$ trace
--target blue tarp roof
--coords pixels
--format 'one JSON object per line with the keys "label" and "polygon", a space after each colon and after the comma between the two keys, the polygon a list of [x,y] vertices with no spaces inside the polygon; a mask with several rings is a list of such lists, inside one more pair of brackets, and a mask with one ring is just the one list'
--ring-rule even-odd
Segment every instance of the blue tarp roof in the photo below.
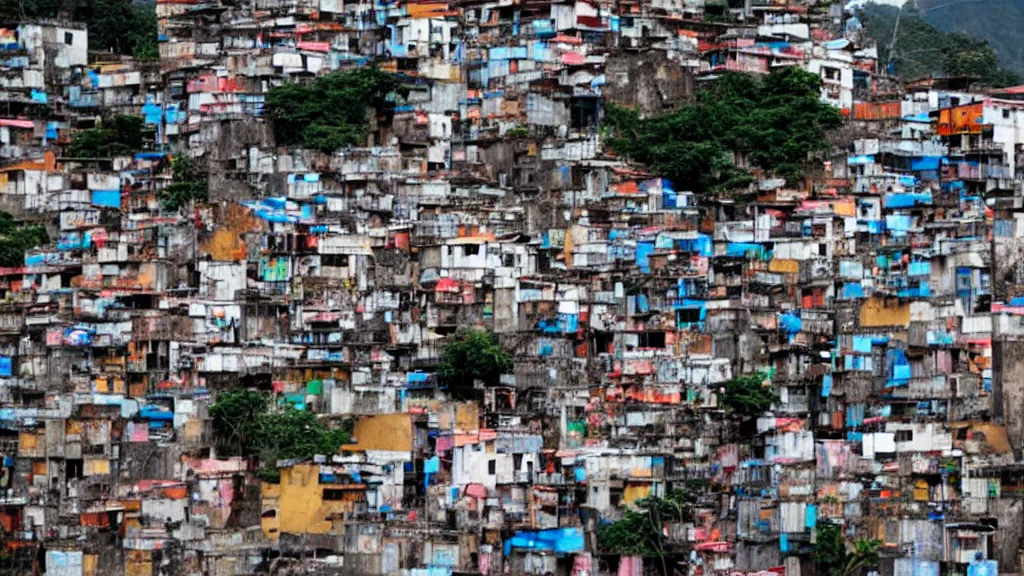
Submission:
{"label": "blue tarp roof", "polygon": [[511,554],[511,548],[521,548],[533,550],[551,551],[557,553],[572,553],[581,551],[585,548],[582,532],[576,528],[563,528],[539,531],[517,531],[513,537],[505,541],[505,555]]}

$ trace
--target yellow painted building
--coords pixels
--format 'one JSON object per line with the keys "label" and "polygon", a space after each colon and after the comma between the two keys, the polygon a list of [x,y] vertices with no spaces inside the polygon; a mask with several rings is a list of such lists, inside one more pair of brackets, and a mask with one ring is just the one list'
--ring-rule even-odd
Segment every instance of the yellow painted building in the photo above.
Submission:
{"label": "yellow painted building", "polygon": [[900,302],[894,299],[872,298],[864,301],[860,308],[860,328],[900,326],[907,327],[910,322],[910,302]]}
{"label": "yellow painted building", "polygon": [[[262,483],[262,531],[267,538],[276,539],[281,533],[304,534],[326,534],[331,532],[336,520],[353,511],[366,500],[366,484],[320,483],[320,466],[316,464],[301,464],[281,469],[280,483],[276,484]],[[344,451],[359,452],[370,450],[404,452],[411,452],[413,448],[413,429],[411,414],[382,414],[363,417],[356,422],[353,432],[353,444],[342,447]],[[471,414],[462,418],[471,422]]]}
{"label": "yellow painted building", "polygon": [[365,484],[321,484],[319,478],[320,466],[315,464],[302,464],[281,469],[280,484],[262,483],[262,516],[261,525],[264,535],[271,539],[277,539],[281,533],[304,534],[328,534],[333,526],[332,517],[352,512],[357,504],[365,499]]}
{"label": "yellow painted building", "polygon": [[411,452],[413,448],[413,431],[411,414],[385,414],[362,417],[355,424],[352,436],[355,443],[344,447],[347,451],[360,451],[373,450]]}

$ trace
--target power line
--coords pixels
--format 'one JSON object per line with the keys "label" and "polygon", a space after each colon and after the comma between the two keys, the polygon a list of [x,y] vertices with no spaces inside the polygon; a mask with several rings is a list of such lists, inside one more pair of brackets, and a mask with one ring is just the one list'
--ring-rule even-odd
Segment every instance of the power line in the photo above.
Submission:
{"label": "power line", "polygon": [[918,3],[921,0],[907,0],[914,2],[915,8],[920,13],[924,13],[943,8],[950,6],[967,3],[979,3],[984,0],[955,0],[936,6],[928,8],[922,9],[919,8]]}
{"label": "power line", "polygon": [[888,61],[890,68],[893,61],[893,55],[895,46],[897,39],[902,14],[908,2],[904,2],[900,6],[895,20],[893,32],[888,51]]}

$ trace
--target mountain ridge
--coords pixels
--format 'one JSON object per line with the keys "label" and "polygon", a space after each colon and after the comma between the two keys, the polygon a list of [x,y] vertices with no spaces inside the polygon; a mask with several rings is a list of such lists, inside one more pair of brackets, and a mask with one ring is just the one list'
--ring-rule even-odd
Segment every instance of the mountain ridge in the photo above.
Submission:
{"label": "mountain ridge", "polygon": [[923,20],[945,33],[962,33],[987,41],[996,52],[1001,66],[1018,74],[1024,75],[1024,1],[1017,0],[910,0]]}

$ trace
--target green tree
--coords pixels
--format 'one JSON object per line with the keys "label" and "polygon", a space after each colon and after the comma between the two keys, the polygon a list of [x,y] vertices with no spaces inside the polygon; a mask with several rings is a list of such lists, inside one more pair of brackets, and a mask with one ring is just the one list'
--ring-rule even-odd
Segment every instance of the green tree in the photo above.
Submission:
{"label": "green tree", "polygon": [[241,456],[252,456],[260,441],[261,421],[266,415],[268,405],[266,396],[257,391],[243,388],[234,388],[220,393],[210,408],[209,413],[218,450],[226,455]]}
{"label": "green tree", "polygon": [[949,36],[948,44],[941,50],[943,71],[950,76],[965,76],[979,79],[983,83],[998,87],[1020,84],[1020,77],[1015,73],[1000,67],[995,50],[984,40],[978,39],[959,33],[954,33]]}
{"label": "green tree", "polygon": [[0,3],[0,21],[12,22],[29,19],[66,19],[87,24],[90,51],[106,51],[148,59],[158,57],[157,46],[157,24],[154,1],[137,2],[130,0],[5,0]]}
{"label": "green tree", "polygon": [[39,246],[47,244],[51,241],[44,225],[40,224],[19,224],[10,213],[0,211],[0,266],[9,267],[16,267],[24,265],[26,251]]}
{"label": "green tree", "polygon": [[0,234],[7,235],[14,231],[18,224],[13,215],[5,211],[0,211]]}
{"label": "green tree", "polygon": [[599,527],[598,536],[601,548],[610,553],[632,556],[656,557],[661,555],[662,551],[658,536],[658,530],[654,523],[650,514],[646,511],[626,510],[622,518],[612,523]]}
{"label": "green tree", "polygon": [[1020,0],[988,0],[972,1],[932,0],[916,0],[915,4],[924,18],[938,29],[947,32],[959,32],[975,37],[987,40],[999,56],[1001,65],[1018,74],[1024,74],[1024,44],[1021,33],[1024,28],[1024,13],[1021,9]]}
{"label": "green tree", "polygon": [[[948,37],[923,19],[909,4],[903,8],[902,14],[896,6],[886,4],[868,3],[859,10],[857,15],[863,24],[867,36],[875,40],[878,46],[880,66],[884,67],[892,60],[894,67],[893,72],[909,80],[942,73],[941,52],[948,44]],[[899,26],[895,43],[891,42],[898,16]],[[892,53],[888,52],[892,45]]]}
{"label": "green tree", "polygon": [[863,576],[864,572],[878,567],[878,549],[881,544],[880,540],[859,539],[855,542],[853,552],[848,551],[842,532],[842,526],[832,523],[826,523],[818,526],[817,541],[813,557],[815,568],[816,576]]}
{"label": "green tree", "polygon": [[771,387],[766,385],[766,377],[760,374],[748,374],[731,379],[724,384],[722,392],[719,396],[719,404],[730,413],[742,418],[749,418],[758,417],[768,410],[777,399]]}
{"label": "green tree", "polygon": [[842,576],[859,576],[863,575],[865,571],[872,570],[878,567],[879,562],[878,549],[881,544],[881,540],[873,539],[858,539],[855,543],[854,552],[848,556]]}
{"label": "green tree", "polygon": [[341,446],[349,442],[351,437],[351,422],[347,422],[338,428],[332,428],[312,412],[287,408],[271,412],[267,396],[257,391],[243,388],[238,388],[220,392],[209,410],[215,442],[219,452],[227,456],[259,457],[262,478],[272,480],[277,477],[276,462],[280,460],[308,458],[318,454],[336,454]]}
{"label": "green tree", "polygon": [[271,122],[276,143],[280,145],[314,149],[329,153],[343,147],[365,145],[369,129],[368,111],[383,109],[395,93],[404,95],[397,76],[383,72],[373,66],[349,71],[340,71],[321,76],[306,84],[288,83],[273,87],[265,100],[265,111]]}
{"label": "green tree", "polygon": [[606,108],[604,125],[608,146],[618,154],[646,164],[655,172],[673,181],[677,189],[708,192],[744,187],[752,181],[752,176],[734,165],[729,156],[730,152],[744,154],[754,166],[789,179],[799,178],[811,155],[828,150],[827,131],[841,126],[842,118],[838,110],[820,100],[821,81],[818,77],[795,67],[786,67],[774,71],[762,78],[732,73],[724,74],[713,88],[698,95],[696,102],[655,117],[641,118],[638,111],[612,105]]}
{"label": "green tree", "polygon": [[138,116],[118,115],[111,119],[106,120],[96,127],[84,130],[75,134],[67,150],[67,155],[74,158],[104,158],[135,153],[143,148],[144,142],[143,130],[144,126],[144,119]]}
{"label": "green tree", "polygon": [[598,541],[600,549],[606,552],[626,556],[639,556],[661,560],[662,574],[668,574],[665,557],[671,554],[671,542],[666,541],[666,524],[692,520],[692,506],[695,496],[694,490],[685,488],[673,491],[663,498],[654,496],[638,500],[633,507],[625,510],[622,518],[612,523],[601,525],[598,530]]}
{"label": "green tree", "polygon": [[333,454],[338,452],[342,445],[349,442],[350,434],[347,430],[329,428],[312,412],[288,408],[278,412],[269,413],[260,418],[259,447],[261,461],[270,467],[279,460],[307,458],[317,454]]}
{"label": "green tree", "polygon": [[208,186],[206,176],[197,168],[193,159],[187,156],[181,156],[174,159],[172,163],[172,169],[173,175],[171,183],[164,189],[162,194],[164,207],[168,210],[176,211],[195,199],[205,201],[208,197]]}
{"label": "green tree", "polygon": [[[868,36],[878,43],[880,63],[893,62],[895,73],[906,79],[943,75],[972,77],[984,84],[999,87],[1018,84],[1021,79],[1016,72],[1001,67],[998,60],[998,52],[989,42],[997,42],[1001,44],[1008,63],[1014,62],[1021,67],[1019,55],[1009,56],[1010,51],[1017,51],[1016,44],[1005,35],[994,34],[979,23],[992,18],[994,11],[1005,10],[1002,19],[993,19],[992,24],[1012,29],[1007,23],[1020,17],[1004,6],[986,12],[987,18],[960,19],[952,23],[938,11],[922,4],[920,11],[909,4],[901,10],[894,6],[868,2],[857,12]],[[980,26],[989,32],[980,34],[948,33],[942,31],[959,28],[967,20],[973,32],[978,32]],[[948,10],[970,9],[969,3],[959,7],[954,3]],[[892,41],[898,17],[899,24],[896,42]],[[932,25],[941,21],[941,26]]]}
{"label": "green tree", "polygon": [[445,346],[441,363],[438,372],[439,382],[447,387],[449,392],[454,398],[469,399],[479,397],[473,385],[477,379],[487,385],[492,386],[498,384],[501,375],[512,371],[513,365],[511,359],[494,334],[480,329],[464,329],[451,336]]}

